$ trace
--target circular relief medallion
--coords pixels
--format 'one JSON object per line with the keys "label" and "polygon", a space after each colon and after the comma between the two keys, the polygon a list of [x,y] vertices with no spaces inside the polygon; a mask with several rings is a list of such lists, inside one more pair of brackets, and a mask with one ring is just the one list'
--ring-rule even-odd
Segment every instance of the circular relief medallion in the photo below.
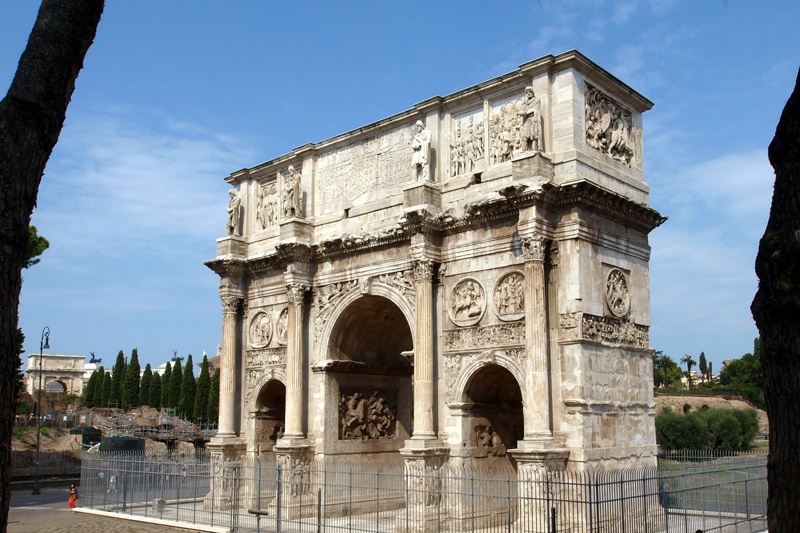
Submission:
{"label": "circular relief medallion", "polygon": [[518,271],[512,271],[500,277],[495,284],[493,294],[493,302],[494,310],[500,320],[509,321],[513,321],[521,319],[524,315],[524,274]]}
{"label": "circular relief medallion", "polygon": [[288,308],[284,308],[279,315],[276,326],[276,332],[277,340],[278,344],[283,345],[287,345],[288,318]]}
{"label": "circular relief medallion", "polygon": [[623,271],[617,268],[612,268],[609,272],[607,276],[605,291],[606,301],[610,311],[615,317],[621,317],[627,314],[630,308],[630,292],[626,275]]}
{"label": "circular relief medallion", "polygon": [[478,323],[484,314],[486,305],[486,296],[485,291],[481,284],[476,279],[470,278],[464,278],[455,285],[450,294],[449,312],[451,319],[456,325],[463,326],[469,326]]}
{"label": "circular relief medallion", "polygon": [[253,348],[260,348],[269,344],[272,336],[272,326],[270,316],[265,312],[260,312],[255,315],[250,324],[249,333],[250,346]]}

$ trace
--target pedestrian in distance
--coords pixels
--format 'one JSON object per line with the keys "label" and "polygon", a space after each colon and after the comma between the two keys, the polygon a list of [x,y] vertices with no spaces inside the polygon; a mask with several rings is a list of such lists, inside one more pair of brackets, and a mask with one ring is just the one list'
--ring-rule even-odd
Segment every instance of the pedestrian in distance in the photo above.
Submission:
{"label": "pedestrian in distance", "polygon": [[79,497],[78,492],[74,484],[70,484],[69,497],[68,503],[71,509],[74,509],[77,501]]}

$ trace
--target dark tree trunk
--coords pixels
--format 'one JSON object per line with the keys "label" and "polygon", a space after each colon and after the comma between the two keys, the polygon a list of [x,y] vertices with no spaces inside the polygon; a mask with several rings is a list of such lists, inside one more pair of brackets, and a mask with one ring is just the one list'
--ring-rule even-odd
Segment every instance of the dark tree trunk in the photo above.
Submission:
{"label": "dark tree trunk", "polygon": [[800,532],[800,505],[797,498],[800,487],[800,231],[800,125],[800,71],[795,88],[784,109],[773,140],[769,147],[769,158],[776,176],[769,220],[760,243],[755,268],[760,283],[751,307],[760,334],[764,392],[769,420],[768,498],[767,507],[770,532]]}
{"label": "dark tree trunk", "polygon": [[17,350],[18,308],[21,285],[21,275],[30,219],[45,166],[63,126],[67,107],[86,53],[94,38],[104,5],[103,0],[44,0],[8,93],[0,103],[0,503],[0,532],[6,532],[9,507],[10,460],[11,438],[16,405],[15,384],[19,361]]}

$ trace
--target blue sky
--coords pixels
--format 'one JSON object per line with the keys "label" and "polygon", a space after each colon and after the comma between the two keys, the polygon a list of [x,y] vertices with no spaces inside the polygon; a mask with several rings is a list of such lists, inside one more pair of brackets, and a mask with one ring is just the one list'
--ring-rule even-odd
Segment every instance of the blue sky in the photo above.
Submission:
{"label": "blue sky", "polygon": [[[524,2],[385,2],[127,1],[109,0],[70,106],[64,130],[47,167],[32,221],[52,244],[39,265],[25,271],[19,314],[27,354],[37,353],[43,326],[51,327],[51,353],[96,354],[111,365],[119,350],[138,349],[141,362],[157,366],[173,355],[214,353],[222,335],[217,276],[202,264],[216,255],[216,239],[225,235],[226,175],[271,159],[309,142],[319,141],[398,113],[436,95],[445,95],[502,74],[540,56],[577,49],[656,104],[644,117],[645,176],[651,187],[651,205],[670,219],[651,234],[651,345],[675,358],[703,351],[718,371],[721,361],[750,352],[757,332],[748,309],[757,285],[752,263],[769,211],[773,175],[765,153],[800,66],[800,2],[725,0],[532,0]],[[38,10],[37,1],[19,0],[5,3],[0,24],[0,90],[6,92]]]}

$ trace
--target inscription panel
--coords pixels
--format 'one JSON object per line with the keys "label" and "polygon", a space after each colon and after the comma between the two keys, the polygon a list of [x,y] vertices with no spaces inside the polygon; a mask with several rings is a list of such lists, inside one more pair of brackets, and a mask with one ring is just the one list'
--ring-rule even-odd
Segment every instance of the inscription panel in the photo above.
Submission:
{"label": "inscription panel", "polygon": [[326,213],[338,209],[342,200],[352,201],[368,192],[375,192],[390,186],[395,186],[410,181],[412,177],[411,166],[413,130],[413,124],[403,127],[352,145],[346,146],[323,154],[317,159],[318,213]]}

